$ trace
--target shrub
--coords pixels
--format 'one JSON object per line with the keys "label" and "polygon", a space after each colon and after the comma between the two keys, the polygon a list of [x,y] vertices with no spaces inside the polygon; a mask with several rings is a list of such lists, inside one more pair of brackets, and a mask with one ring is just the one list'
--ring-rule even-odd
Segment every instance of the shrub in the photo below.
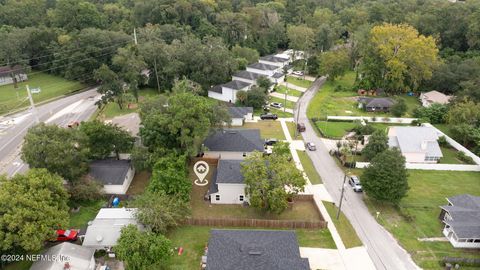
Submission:
{"label": "shrub", "polygon": [[367,125],[358,124],[353,130],[359,135],[368,135],[372,134],[375,130],[375,129],[372,125],[366,124]]}
{"label": "shrub", "polygon": [[458,152],[457,153],[457,158],[458,158],[462,161],[468,164],[472,164],[472,165],[476,164],[472,157],[466,155],[464,152],[460,151]]}
{"label": "shrub", "polygon": [[432,104],[431,106],[427,107],[417,107],[414,111],[414,116],[417,118],[421,118],[426,119],[426,121],[431,123],[434,124],[445,123],[445,116],[446,116],[448,112],[448,108],[446,105],[438,104]]}
{"label": "shrub", "polygon": [[403,99],[399,99],[391,108],[391,110],[390,110],[393,115],[397,117],[400,117],[405,114],[407,110],[407,106],[404,100]]}
{"label": "shrub", "polygon": [[440,146],[444,147],[448,147],[450,146],[448,142],[447,141],[445,136],[441,136],[438,138],[438,142]]}
{"label": "shrub", "polygon": [[84,177],[78,181],[74,182],[70,187],[68,191],[70,195],[70,199],[75,202],[90,201],[94,201],[102,198],[103,194],[102,185],[90,177]]}

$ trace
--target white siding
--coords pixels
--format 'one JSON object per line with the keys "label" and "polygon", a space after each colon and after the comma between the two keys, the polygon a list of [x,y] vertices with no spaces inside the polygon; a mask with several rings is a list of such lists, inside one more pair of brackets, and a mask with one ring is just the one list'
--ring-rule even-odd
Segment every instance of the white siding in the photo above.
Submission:
{"label": "white siding", "polygon": [[104,192],[107,194],[122,194],[120,195],[126,194],[135,174],[135,169],[134,169],[131,167],[127,173],[125,180],[123,183],[123,185],[104,185]]}
{"label": "white siding", "polygon": [[[219,183],[218,186],[218,192],[213,194],[211,194],[211,203],[214,204],[241,204],[244,202],[240,200],[240,196],[244,196],[244,201],[249,201],[248,200],[245,195],[245,184],[233,184]],[[215,200],[217,199],[217,195],[219,195],[219,200]]]}
{"label": "white siding", "polygon": [[244,122],[244,119],[242,118],[232,118],[231,121],[232,119],[231,124],[231,126],[243,126]]}
{"label": "white siding", "polygon": [[228,102],[229,100],[225,98],[222,94],[216,92],[210,91],[208,91],[208,97],[218,100],[224,101]]}
{"label": "white siding", "polygon": [[248,155],[247,156],[251,154],[251,152],[244,153],[242,152],[236,152],[218,151],[206,151],[205,154],[209,156],[220,157],[218,158],[227,159],[231,159],[235,160],[244,159],[244,154]]}

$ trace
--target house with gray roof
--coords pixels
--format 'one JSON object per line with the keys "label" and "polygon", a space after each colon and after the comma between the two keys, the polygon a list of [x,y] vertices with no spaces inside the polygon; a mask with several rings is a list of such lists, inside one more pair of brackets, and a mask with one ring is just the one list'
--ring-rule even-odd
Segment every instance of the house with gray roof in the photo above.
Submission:
{"label": "house with gray roof", "polygon": [[82,246],[67,242],[62,243],[54,246],[47,249],[42,255],[48,258],[60,258],[57,260],[49,259],[35,261],[30,268],[30,270],[63,270],[67,269],[74,270],[94,270],[95,268],[94,249]]}
{"label": "house with gray roof", "polygon": [[261,138],[259,129],[224,129],[222,130],[218,130],[206,138],[203,145],[206,148],[205,155],[216,157],[222,159],[244,159],[249,154],[254,151],[264,151],[264,142]]}
{"label": "house with gray roof", "polygon": [[295,231],[251,230],[234,230],[212,229],[206,252],[206,270],[251,270],[255,269],[270,270],[309,270],[310,266],[307,258],[301,258],[300,251]]}
{"label": "house with gray roof", "polygon": [[258,78],[263,77],[267,77],[266,75],[259,73],[251,72],[246,70],[242,70],[237,72],[232,75],[232,80],[242,81],[255,85]]}
{"label": "house with gray roof", "polygon": [[237,95],[238,91],[242,91],[240,90],[247,91],[251,89],[252,83],[250,83],[245,81],[235,80],[234,80],[227,83],[220,85],[214,86],[208,90],[208,96],[215,99],[231,103],[235,103],[237,99]]}
{"label": "house with gray roof", "polygon": [[262,74],[269,77],[273,76],[273,74],[278,73],[282,73],[283,71],[284,70],[280,67],[275,65],[271,65],[262,63],[255,63],[247,66],[246,70],[250,72]]}
{"label": "house with gray roof", "polygon": [[217,168],[212,178],[212,181],[209,188],[208,195],[212,204],[243,204],[244,202],[248,202],[248,198],[245,194],[245,189],[244,178],[241,172],[241,164],[244,160],[236,160],[220,159],[218,163]]}
{"label": "house with gray roof", "polygon": [[480,197],[467,194],[463,194],[447,198],[448,205],[440,206],[441,210],[440,218],[444,225],[443,233],[448,240],[449,240],[453,247],[458,248],[480,248]]}
{"label": "house with gray roof", "polygon": [[363,109],[368,112],[389,112],[391,107],[395,104],[395,101],[390,98],[379,98],[363,97],[359,97],[358,100],[358,104],[359,108]]}
{"label": "house with gray roof", "polygon": [[133,179],[135,172],[130,160],[104,159],[106,160],[99,160],[91,162],[89,166],[89,176],[95,180],[103,185],[104,192],[107,194],[126,194],[127,191]]}
{"label": "house with gray roof", "polygon": [[21,82],[25,81],[29,78],[28,77],[23,67],[19,65],[14,65],[16,66],[1,66],[0,69],[0,85],[5,85],[12,84],[16,82]]}
{"label": "house with gray roof", "polygon": [[252,120],[253,118],[253,107],[228,107],[228,111],[231,117],[231,126],[243,126],[245,120]]}
{"label": "house with gray roof", "polygon": [[282,57],[280,57],[276,55],[267,55],[259,58],[259,63],[260,63],[277,66],[282,68],[290,63],[290,59]]}
{"label": "house with gray roof", "polygon": [[389,128],[388,134],[389,142],[388,140],[389,147],[395,147],[399,149],[408,163],[437,163],[443,156],[438,141],[438,135],[434,128],[430,127],[394,126]]}

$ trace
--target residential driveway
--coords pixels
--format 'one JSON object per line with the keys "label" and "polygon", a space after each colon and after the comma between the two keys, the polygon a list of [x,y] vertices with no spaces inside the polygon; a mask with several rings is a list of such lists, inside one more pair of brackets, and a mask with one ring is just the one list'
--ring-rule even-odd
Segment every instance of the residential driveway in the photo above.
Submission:
{"label": "residential driveway", "polygon": [[[377,269],[386,269],[390,270],[397,269],[420,269],[413,261],[410,256],[384,228],[377,223],[375,219],[369,212],[362,199],[362,195],[354,193],[351,189],[347,187],[342,207],[342,211],[350,221],[368,252]],[[337,165],[331,156],[329,155],[328,150],[323,141],[316,134],[313,127],[308,120],[306,114],[307,107],[309,102],[317,90],[324,82],[326,78],[318,78],[297,103],[297,107],[299,107],[298,117],[298,121],[306,124],[306,131],[302,133],[304,140],[314,142],[317,146],[317,151],[308,151],[308,154],[321,177],[327,190],[335,202],[339,201],[342,183],[344,176],[343,172]]]}
{"label": "residential driveway", "polygon": [[[279,98],[283,100],[285,99],[285,94],[274,92],[273,92],[269,94],[270,96]],[[292,96],[286,95],[286,99],[289,101],[296,102],[298,101],[299,97]]]}

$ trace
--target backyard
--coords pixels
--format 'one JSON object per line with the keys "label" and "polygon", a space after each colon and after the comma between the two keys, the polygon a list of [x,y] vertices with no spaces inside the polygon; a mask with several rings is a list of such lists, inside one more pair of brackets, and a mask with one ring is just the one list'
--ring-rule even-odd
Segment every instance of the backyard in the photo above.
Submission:
{"label": "backyard", "polygon": [[90,202],[86,202],[79,204],[80,208],[78,212],[71,212],[70,215],[70,219],[69,228],[79,229],[87,227],[87,223],[95,218],[100,208],[104,207],[107,203],[107,202],[103,200],[99,200],[97,201]]}
{"label": "backyard", "polygon": [[279,140],[285,140],[285,137],[280,121],[265,120],[263,121],[259,121],[255,123],[253,122],[248,122],[246,123],[241,127],[238,128],[253,129],[258,129],[260,130],[260,134],[263,139],[274,138],[278,139]]}
{"label": "backyard", "polygon": [[[337,121],[316,121],[315,124],[322,133],[323,136],[330,138],[336,139],[340,139],[353,129],[353,128],[359,124],[357,122]],[[388,128],[392,126],[407,126],[409,125],[394,123],[367,123],[376,129],[384,131],[386,133],[388,133]]]}
{"label": "backyard", "polygon": [[[140,109],[138,105],[140,105],[135,102],[125,103],[122,110],[116,102],[111,102],[106,105],[102,111],[97,111],[95,117],[103,119],[110,119],[114,117],[131,113],[136,112]],[[153,97],[158,95],[158,90],[151,88],[145,88],[140,90],[139,91],[139,102],[142,102],[145,98]]]}
{"label": "backyard", "polygon": [[[300,97],[303,93],[303,92],[289,88],[288,87],[288,91],[287,95],[296,97]],[[281,94],[285,94],[286,91],[287,93],[287,87],[285,86],[279,85],[275,87],[276,91],[276,92]]]}
{"label": "backyard", "polygon": [[18,83],[18,89],[15,89],[13,84],[0,86],[0,114],[3,114],[13,110],[17,110],[29,106],[28,96],[27,94],[26,87],[27,83],[31,89],[40,88],[41,92],[34,94],[32,92],[32,97],[35,103],[41,102],[83,89],[87,86],[77,81],[70,81],[60,77],[44,73],[36,73],[29,76],[29,81]]}
{"label": "backyard", "polygon": [[294,85],[305,88],[309,88],[312,84],[312,82],[310,81],[295,77],[291,76],[287,76],[287,79],[288,83],[294,84]]}

